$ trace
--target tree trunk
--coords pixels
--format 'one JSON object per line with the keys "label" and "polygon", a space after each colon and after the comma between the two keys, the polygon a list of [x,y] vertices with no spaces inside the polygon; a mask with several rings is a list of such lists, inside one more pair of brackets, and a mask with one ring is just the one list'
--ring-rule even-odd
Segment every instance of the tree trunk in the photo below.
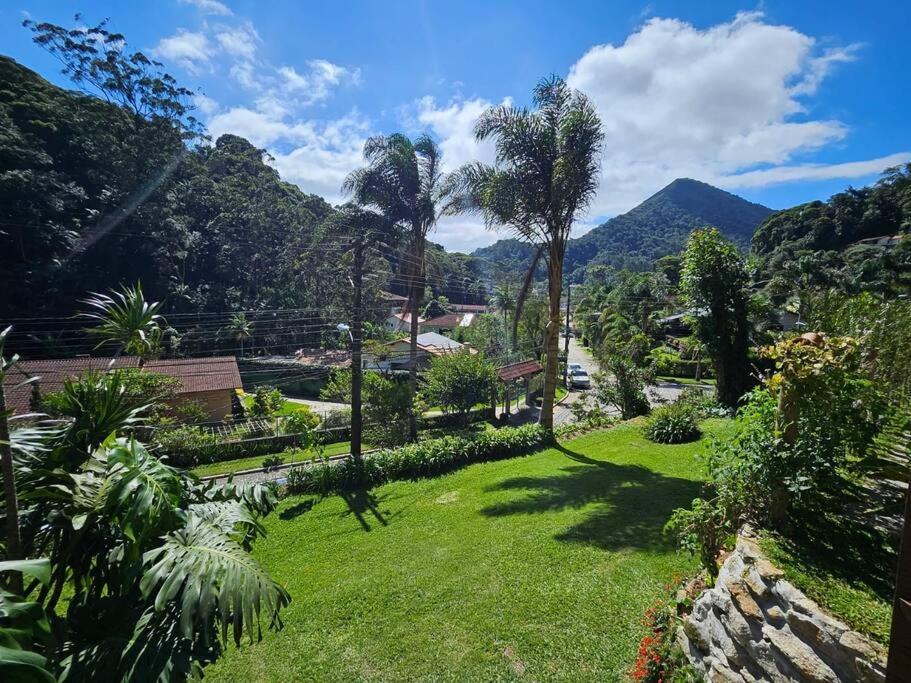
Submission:
{"label": "tree trunk", "polygon": [[360,470],[361,465],[362,445],[362,369],[362,287],[364,256],[363,250],[364,246],[362,242],[358,242],[354,249],[353,279],[354,287],[354,296],[352,322],[352,357],[351,361],[352,377],[351,392],[352,396],[351,421],[351,455]]}
{"label": "tree trunk", "polygon": [[417,338],[419,334],[418,309],[424,294],[424,255],[425,241],[423,236],[415,236],[413,261],[410,267],[411,275],[411,291],[409,304],[410,312],[410,339],[409,388],[411,400],[411,406],[409,410],[409,439],[413,442],[417,441],[417,415],[415,409],[415,404],[417,392]]}
{"label": "tree trunk", "polygon": [[[4,500],[6,508],[6,559],[11,560],[21,559],[21,549],[18,520],[18,504],[14,471],[4,391],[0,383],[0,472],[3,478]],[[17,594],[22,594],[22,576],[17,572],[11,572],[8,577],[7,584],[11,592]]]}
{"label": "tree trunk", "polygon": [[550,250],[548,261],[549,289],[549,320],[545,333],[545,369],[540,424],[552,433],[553,427],[553,413],[559,361],[559,337],[561,322],[561,314],[560,307],[562,291],[562,272],[563,250],[561,244],[555,243]]}

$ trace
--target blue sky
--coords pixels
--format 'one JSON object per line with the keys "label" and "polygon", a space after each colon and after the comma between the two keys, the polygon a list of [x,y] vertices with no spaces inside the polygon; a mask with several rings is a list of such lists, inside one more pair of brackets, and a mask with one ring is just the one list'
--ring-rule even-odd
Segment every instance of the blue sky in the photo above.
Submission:
{"label": "blue sky", "polygon": [[[109,16],[112,29],[124,33],[132,47],[155,55],[182,84],[198,92],[198,114],[214,135],[232,131],[269,150],[283,177],[337,202],[342,178],[359,163],[363,139],[375,133],[428,131],[441,143],[449,168],[473,159],[491,160],[491,147],[473,142],[472,123],[484,107],[506,101],[527,105],[532,85],[545,74],[558,73],[592,97],[601,114],[606,132],[600,193],[576,233],[630,208],[678,176],[693,177],[778,209],[874,181],[882,168],[911,159],[911,90],[903,76],[911,2],[763,2],[758,5],[699,2],[610,2],[356,1],[327,3],[278,1],[160,0],[145,3],[7,0],[0,9],[0,49],[53,81],[64,84],[56,60],[31,43],[30,34],[19,25],[23,17],[75,26],[72,15],[81,11],[86,25]],[[469,250],[497,239],[472,217],[442,219],[434,239],[452,249]]]}

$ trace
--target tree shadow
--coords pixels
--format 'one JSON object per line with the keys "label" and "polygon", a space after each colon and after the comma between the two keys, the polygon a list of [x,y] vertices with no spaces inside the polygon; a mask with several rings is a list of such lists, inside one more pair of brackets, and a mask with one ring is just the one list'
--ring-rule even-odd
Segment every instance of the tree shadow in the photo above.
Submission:
{"label": "tree shadow", "polygon": [[382,526],[388,526],[388,516],[379,509],[379,500],[372,491],[362,488],[343,492],[339,495],[345,502],[348,507],[347,515],[353,515],[364,531],[371,531],[370,519]]}
{"label": "tree shadow", "polygon": [[873,524],[860,513],[863,508],[903,502],[899,494],[895,501],[887,500],[885,491],[877,491],[875,499],[870,498],[871,491],[859,487],[847,481],[843,481],[838,491],[820,495],[812,504],[794,510],[788,523],[777,532],[778,541],[802,568],[811,574],[836,577],[851,585],[864,584],[886,602],[891,602],[894,596],[895,582],[900,536]]}
{"label": "tree shadow", "polygon": [[480,512],[491,517],[519,514],[536,514],[596,506],[583,520],[556,536],[557,540],[587,544],[611,551],[632,548],[664,551],[674,547],[673,541],[663,534],[663,526],[675,508],[687,506],[700,493],[701,482],[665,476],[641,466],[616,464],[594,459],[560,445],[555,448],[576,464],[561,468],[560,473],[542,477],[517,477],[503,481],[485,490],[527,492],[524,496],[486,507]]}
{"label": "tree shadow", "polygon": [[315,504],[316,500],[313,498],[309,498],[284,510],[279,513],[279,518],[287,521],[295,518],[311,510]]}

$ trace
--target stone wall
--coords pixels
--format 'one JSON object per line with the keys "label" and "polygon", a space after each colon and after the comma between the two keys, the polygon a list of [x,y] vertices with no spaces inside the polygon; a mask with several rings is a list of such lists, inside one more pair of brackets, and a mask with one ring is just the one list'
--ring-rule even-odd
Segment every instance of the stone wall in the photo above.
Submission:
{"label": "stone wall", "polygon": [[714,588],[706,590],[695,600],[692,612],[684,618],[683,627],[678,632],[683,648],[693,665],[711,681],[731,681],[739,683],[756,681],[877,682],[885,680],[885,664],[882,652],[863,636],[829,615],[783,578],[784,574],[765,558],[750,531],[746,529],[738,538],[736,548],[724,562]]}

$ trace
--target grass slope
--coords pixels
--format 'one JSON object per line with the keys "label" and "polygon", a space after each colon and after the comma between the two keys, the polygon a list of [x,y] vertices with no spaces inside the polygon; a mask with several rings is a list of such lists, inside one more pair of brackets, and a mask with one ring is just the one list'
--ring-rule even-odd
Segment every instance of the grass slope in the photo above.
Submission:
{"label": "grass slope", "polygon": [[[631,666],[643,628],[640,623],[644,612],[675,574],[695,569],[695,562],[675,551],[660,531],[672,509],[688,503],[699,491],[703,467],[697,457],[706,443],[666,446],[645,441],[637,424],[625,424],[606,432],[595,433],[528,457],[475,465],[437,479],[392,483],[366,493],[320,499],[291,497],[265,522],[270,536],[256,545],[256,554],[293,595],[282,632],[266,634],[263,642],[232,651],[206,672],[207,680],[285,681],[416,680],[618,680]],[[725,432],[728,422],[713,419],[705,424],[706,434]]]}
{"label": "grass slope", "polygon": [[[250,457],[212,463],[198,466],[190,471],[199,476],[207,476],[231,473],[261,467],[266,455],[259,455]],[[350,441],[325,444],[323,454],[329,456],[350,453]],[[310,459],[316,453],[312,450],[300,451],[303,455],[297,459],[298,463]],[[285,463],[292,463],[292,459],[286,459]],[[364,449],[371,448],[367,445],[363,445]],[[284,455],[281,451],[278,455]]]}

